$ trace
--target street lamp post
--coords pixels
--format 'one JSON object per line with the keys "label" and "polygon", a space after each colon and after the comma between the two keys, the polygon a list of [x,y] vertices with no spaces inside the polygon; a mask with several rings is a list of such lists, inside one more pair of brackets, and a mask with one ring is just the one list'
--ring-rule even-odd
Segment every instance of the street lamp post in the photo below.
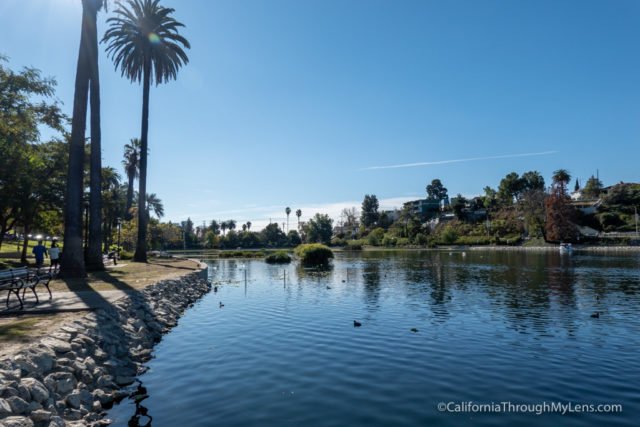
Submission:
{"label": "street lamp post", "polygon": [[117,244],[117,257],[119,260],[120,256],[120,252],[121,236],[121,226],[122,222],[121,218],[117,218],[118,233]]}

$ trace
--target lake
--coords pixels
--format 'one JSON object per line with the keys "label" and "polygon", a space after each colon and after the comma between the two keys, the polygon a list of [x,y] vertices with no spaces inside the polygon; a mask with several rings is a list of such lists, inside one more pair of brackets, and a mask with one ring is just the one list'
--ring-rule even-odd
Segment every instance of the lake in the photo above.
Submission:
{"label": "lake", "polygon": [[[636,426],[640,413],[640,254],[576,255],[517,251],[369,251],[360,253],[338,253],[329,271],[306,270],[294,263],[284,266],[267,265],[263,260],[210,260],[210,280],[218,287],[185,313],[178,325],[158,344],[137,392],[138,398],[126,399],[107,413],[116,425],[144,425],[163,426],[507,426],[586,425]],[[547,413],[553,402],[590,405],[607,413]],[[609,404],[622,405],[622,413],[613,408]]]}

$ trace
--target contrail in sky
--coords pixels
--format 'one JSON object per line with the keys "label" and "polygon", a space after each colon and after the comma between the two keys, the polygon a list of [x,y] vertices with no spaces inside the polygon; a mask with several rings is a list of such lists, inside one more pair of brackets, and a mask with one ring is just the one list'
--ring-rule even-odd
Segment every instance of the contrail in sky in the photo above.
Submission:
{"label": "contrail in sky", "polygon": [[459,159],[443,160],[439,161],[423,162],[400,164],[394,165],[367,167],[360,170],[370,170],[387,169],[404,168],[446,164],[468,162],[485,160],[513,158],[548,155],[557,153],[557,151],[544,151],[544,152],[513,154],[480,157]]}

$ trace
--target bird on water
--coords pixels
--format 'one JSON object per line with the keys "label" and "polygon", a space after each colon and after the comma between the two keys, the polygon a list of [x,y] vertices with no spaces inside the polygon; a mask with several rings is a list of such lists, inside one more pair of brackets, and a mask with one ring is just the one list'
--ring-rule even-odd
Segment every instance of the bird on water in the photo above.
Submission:
{"label": "bird on water", "polygon": [[354,327],[358,327],[362,326],[362,323],[361,323],[356,320],[353,321]]}

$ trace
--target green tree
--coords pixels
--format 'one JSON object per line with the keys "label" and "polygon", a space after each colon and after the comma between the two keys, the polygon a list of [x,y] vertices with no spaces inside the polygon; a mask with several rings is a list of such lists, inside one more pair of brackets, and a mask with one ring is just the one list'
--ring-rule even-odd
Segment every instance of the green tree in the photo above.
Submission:
{"label": "green tree", "polygon": [[189,61],[183,48],[190,48],[189,42],[179,34],[179,28],[185,26],[170,16],[175,10],[158,5],[160,0],[128,0],[119,4],[115,17],[108,18],[109,27],[102,41],[108,42],[107,51],[114,61],[116,68],[120,68],[123,75],[132,81],[143,82],[143,100],[141,134],[140,163],[138,229],[138,238],[134,260],[141,262],[147,262],[146,245],[146,231],[145,204],[148,142],[149,94],[151,83],[161,84],[176,78],[179,69]]}
{"label": "green tree", "polygon": [[287,237],[288,245],[294,247],[302,243],[301,237],[300,236],[297,230],[290,230],[287,235]]}
{"label": "green tree", "polygon": [[298,232],[300,229],[300,218],[302,214],[302,213],[301,209],[297,209],[296,212],[297,219],[298,225],[297,224]]}
{"label": "green tree", "polygon": [[[379,218],[379,203],[377,197],[374,195],[369,195],[365,195],[362,203],[361,214],[361,223],[366,227],[370,227],[376,224]],[[309,240],[312,242],[314,240]]]}
{"label": "green tree", "polygon": [[[46,126],[60,133],[64,132],[63,123],[65,118],[60,111],[58,103],[54,99],[56,81],[42,77],[40,71],[32,68],[26,68],[17,73],[4,65],[6,58],[0,55],[0,247],[7,231],[13,228],[23,207],[20,200],[25,189],[25,182],[31,181],[29,165],[33,151],[32,145],[40,140],[39,126]],[[60,200],[64,200],[63,195],[58,194]]]}
{"label": "green tree", "polygon": [[599,197],[603,189],[603,185],[601,181],[597,178],[592,175],[587,181],[582,192],[583,196],[586,198],[595,198]]}
{"label": "green tree", "polygon": [[466,198],[460,194],[458,194],[455,199],[455,200],[452,204],[452,208],[455,215],[459,220],[464,220],[465,216],[464,210],[465,210],[467,202]]}
{"label": "green tree", "polygon": [[521,190],[523,193],[529,191],[536,190],[545,191],[545,181],[541,174],[537,171],[528,171],[523,174],[521,178],[522,183]]}
{"label": "green tree", "polygon": [[498,198],[501,204],[507,206],[511,205],[520,198],[520,195],[523,189],[523,181],[516,172],[511,172],[503,178],[500,182],[498,189]]}
{"label": "green tree", "polygon": [[448,190],[443,185],[440,179],[433,179],[431,183],[426,187],[427,197],[429,200],[433,200],[442,201],[448,199]]}
{"label": "green tree", "polygon": [[134,190],[134,180],[139,177],[140,142],[140,139],[136,138],[132,138],[129,143],[125,144],[124,149],[124,158],[122,162],[127,176],[128,183],[126,204],[125,219],[130,220],[132,217],[130,211],[133,204]]}
{"label": "green tree", "polygon": [[265,245],[273,247],[284,246],[286,243],[286,236],[282,230],[279,227],[277,223],[272,223],[268,225],[261,231],[262,239]]}
{"label": "green tree", "polygon": [[314,217],[310,219],[306,225],[306,236],[308,242],[316,243],[330,244],[333,231],[333,220],[328,215],[316,213]]}
{"label": "green tree", "polygon": [[146,206],[147,210],[146,211],[147,217],[149,217],[151,210],[157,218],[160,219],[164,216],[164,206],[162,202],[155,193],[150,193],[152,194],[147,194],[146,199]]}

